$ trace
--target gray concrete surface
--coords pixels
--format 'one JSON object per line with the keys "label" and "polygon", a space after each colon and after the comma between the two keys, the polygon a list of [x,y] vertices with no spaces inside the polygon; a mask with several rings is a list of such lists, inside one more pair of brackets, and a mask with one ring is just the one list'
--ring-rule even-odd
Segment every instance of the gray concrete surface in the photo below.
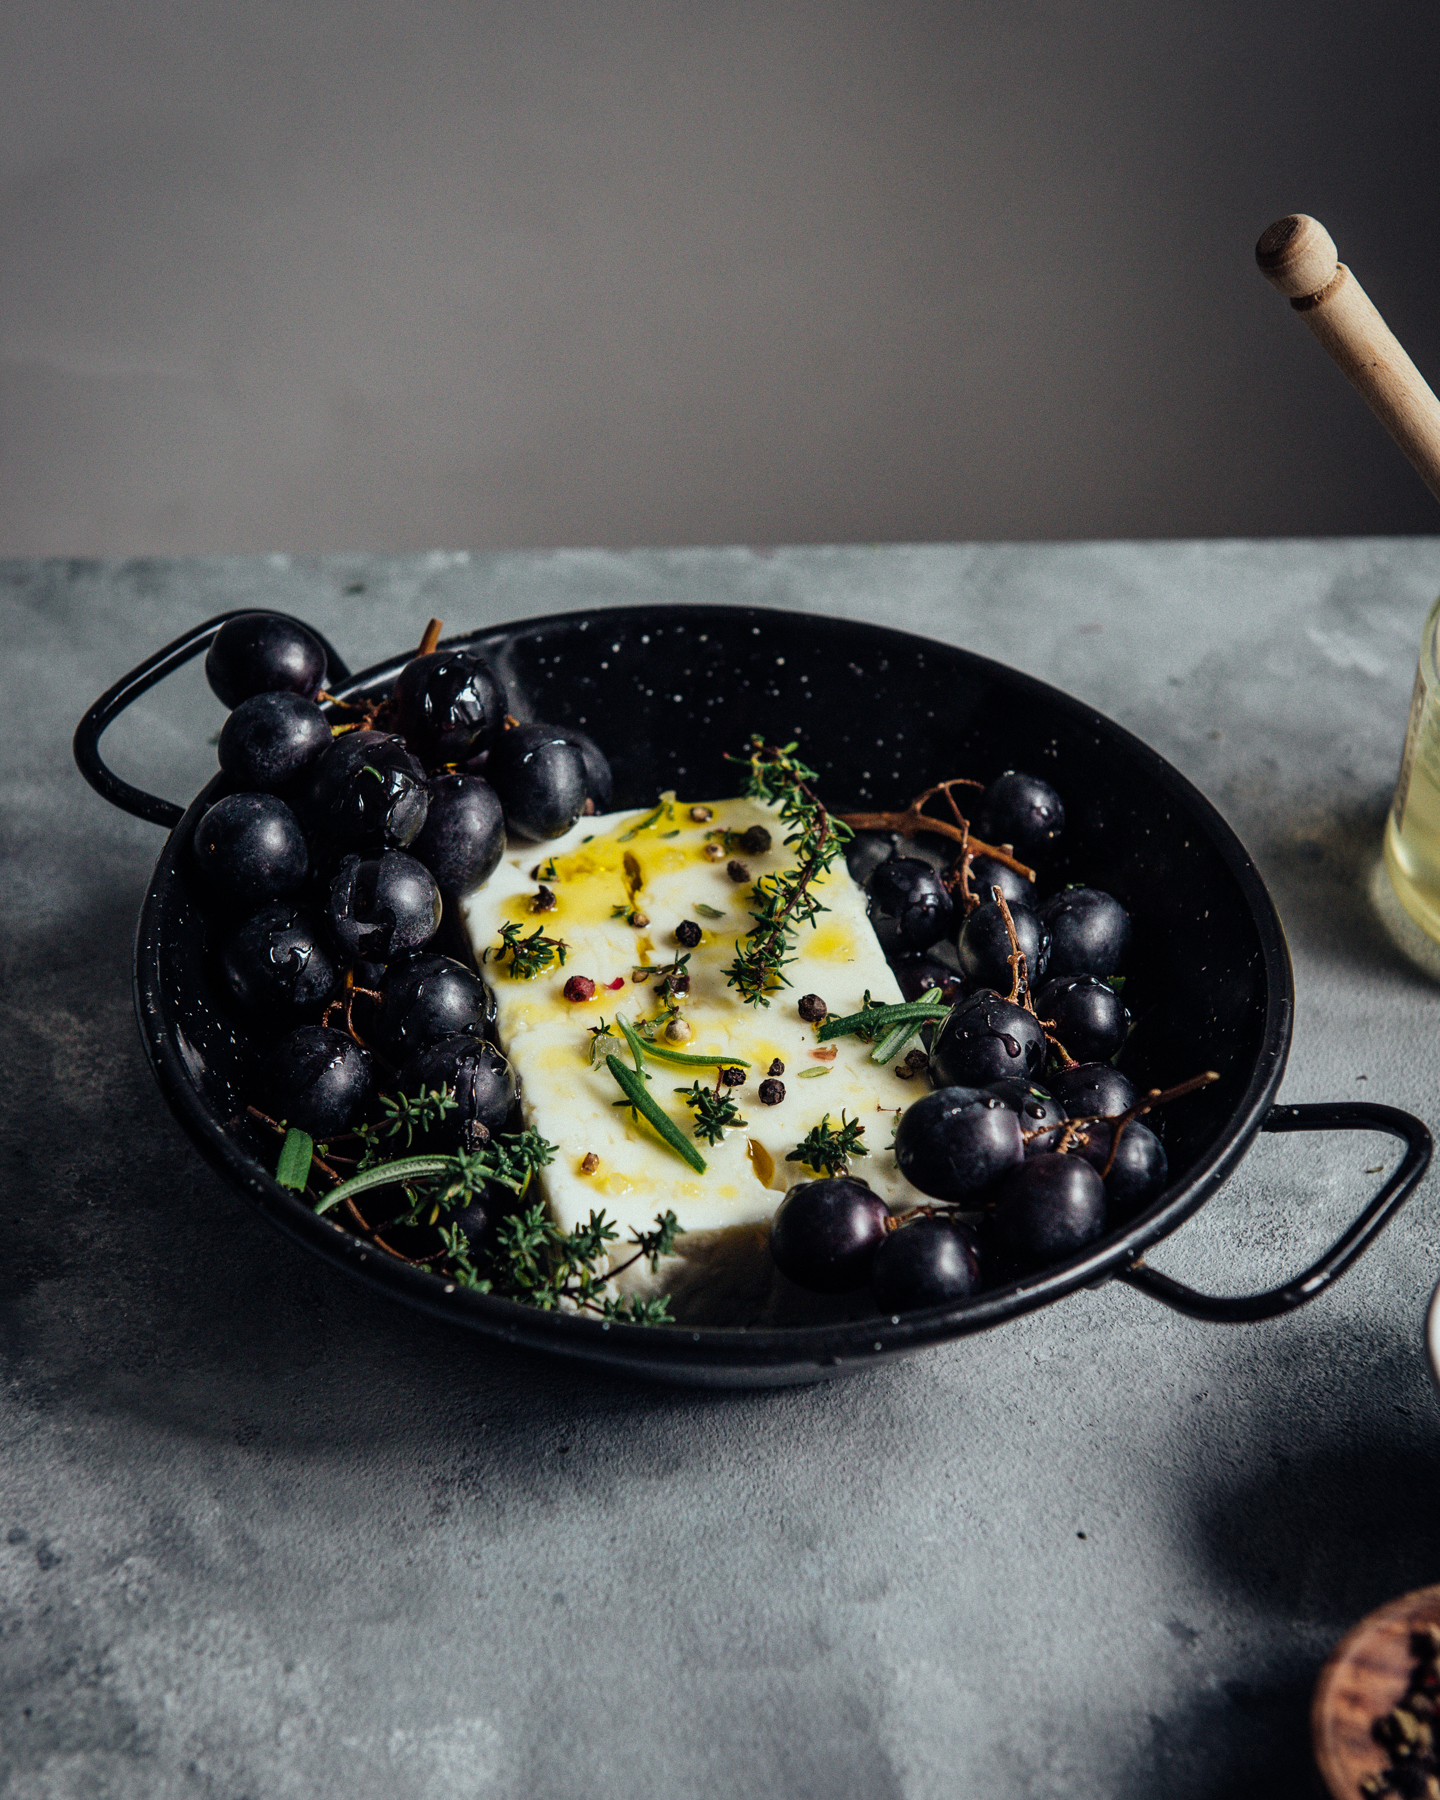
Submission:
{"label": "gray concrete surface", "polygon": [[[1440,1416],[1421,1355],[1421,1311],[1439,1273],[1433,1179],[1353,1273],[1298,1317],[1240,1329],[1191,1324],[1114,1285],[955,1346],[814,1390],[706,1396],[641,1388],[487,1348],[373,1297],[281,1240],[205,1170],[162,1108],[143,1063],[129,1001],[129,940],[160,834],[108,810],[72,770],[67,737],[85,703],[157,644],[224,604],[267,600],[313,619],[359,663],[412,640],[431,611],[453,628],[585,603],[732,598],[898,622],[1014,661],[1093,700],[1178,762],[1235,823],[1272,885],[1295,952],[1299,1020],[1284,1097],[1387,1100],[1434,1122],[1439,989],[1391,944],[1366,899],[1380,823],[1395,772],[1421,618],[1440,581],[1440,540],[843,549],[0,566],[3,685],[3,889],[0,1501],[0,1790],[9,1800],[670,1795],[1196,1797],[1309,1794],[1305,1707],[1318,1664],[1341,1630],[1374,1604],[1438,1575]],[[1262,1139],[1232,1184],[1154,1258],[1164,1268],[1229,1292],[1269,1284],[1325,1242],[1377,1181],[1378,1139]],[[113,734],[121,770],[178,798],[204,779],[220,714],[193,665]]]}
{"label": "gray concrete surface", "polygon": [[1257,234],[1287,211],[1314,212],[1432,381],[1440,374],[1437,21],[1432,7],[1369,1],[983,3],[588,0],[305,0],[6,0],[0,20],[0,545],[4,555],[604,545],[1434,531],[1433,503],[1363,405],[1252,265]]}

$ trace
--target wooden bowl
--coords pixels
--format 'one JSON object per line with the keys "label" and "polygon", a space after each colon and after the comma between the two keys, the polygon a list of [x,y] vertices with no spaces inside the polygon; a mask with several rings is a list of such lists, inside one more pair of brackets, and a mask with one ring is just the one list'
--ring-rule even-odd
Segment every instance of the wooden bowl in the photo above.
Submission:
{"label": "wooden bowl", "polygon": [[1401,1596],[1367,1616],[1340,1641],[1323,1668],[1316,1685],[1311,1714],[1313,1753],[1324,1781],[1335,1800],[1359,1800],[1360,1781],[1385,1770],[1389,1755],[1371,1736],[1373,1722],[1390,1711],[1405,1694],[1416,1661],[1410,1649],[1410,1633],[1426,1625],[1440,1625],[1440,1586],[1429,1586]]}

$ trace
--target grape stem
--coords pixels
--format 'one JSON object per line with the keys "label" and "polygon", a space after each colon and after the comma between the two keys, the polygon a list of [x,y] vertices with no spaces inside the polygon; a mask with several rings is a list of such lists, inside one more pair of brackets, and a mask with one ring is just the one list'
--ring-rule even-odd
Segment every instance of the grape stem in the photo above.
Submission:
{"label": "grape stem", "polygon": [[[1102,1114],[1086,1115],[1065,1121],[1055,1147],[1057,1153],[1067,1153],[1078,1138],[1085,1135],[1085,1128],[1099,1124],[1109,1124],[1112,1128],[1112,1141],[1101,1179],[1108,1177],[1112,1170],[1121,1137],[1128,1125],[1153,1108],[1170,1102],[1219,1080],[1218,1071],[1205,1071],[1166,1090],[1155,1088],[1150,1090],[1125,1112],[1112,1116]],[[1043,1126],[1021,1134],[1027,1141],[1056,1128]]]}
{"label": "grape stem", "polygon": [[999,907],[1011,946],[1010,954],[1007,960],[1012,976],[1011,990],[1008,998],[1011,1004],[1019,1003],[1033,1014],[1027,960],[1019,944],[1017,932],[1009,906],[1001,889],[994,885],[991,890],[994,901]]}
{"label": "grape stem", "polygon": [[432,654],[437,647],[443,628],[443,622],[433,616],[428,622],[416,652],[417,657]]}
{"label": "grape stem", "polygon": [[[962,844],[962,857],[979,854],[990,857],[1033,883],[1036,878],[1034,869],[1020,861],[1010,852],[988,844],[972,835],[968,824],[955,804],[951,790],[958,786],[982,789],[984,784],[965,778],[953,778],[930,787],[918,796],[902,811],[859,812],[836,815],[837,819],[854,830],[895,832],[908,840],[927,832],[950,838]],[[944,795],[955,815],[955,823],[926,814],[922,808],[940,793]]]}
{"label": "grape stem", "polygon": [[330,1002],[322,1015],[322,1024],[328,1027],[337,1011],[343,1011],[344,1025],[349,1036],[361,1047],[374,1053],[375,1047],[366,1043],[354,1025],[353,1018],[354,1003],[357,996],[362,996],[378,1004],[383,1004],[383,995],[377,991],[355,984],[353,970],[347,970],[345,976],[345,996]]}

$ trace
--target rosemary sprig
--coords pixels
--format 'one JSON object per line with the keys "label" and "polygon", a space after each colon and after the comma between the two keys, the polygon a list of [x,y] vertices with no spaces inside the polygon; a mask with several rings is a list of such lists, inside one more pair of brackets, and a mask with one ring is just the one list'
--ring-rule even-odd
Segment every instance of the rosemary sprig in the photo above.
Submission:
{"label": "rosemary sprig", "polygon": [[665,1143],[697,1172],[703,1174],[707,1165],[702,1155],[646,1091],[644,1075],[635,1069],[627,1068],[614,1053],[605,1057],[607,1067],[626,1097],[626,1101],[615,1104],[628,1104],[633,1112],[643,1116]]}
{"label": "rosemary sprig", "polygon": [[[678,1051],[649,1039],[644,1033],[644,1024],[634,1029],[624,1019],[617,1016],[616,1022],[635,1058],[637,1069],[641,1067],[645,1056],[681,1068],[750,1067],[750,1062],[733,1056]],[[598,1037],[600,1028],[590,1028]],[[595,1052],[592,1048],[592,1067]],[[605,1026],[606,1035],[612,1035]]]}
{"label": "rosemary sprig", "polygon": [[833,865],[852,834],[849,828],[831,817],[809,786],[816,774],[792,755],[797,745],[769,746],[756,735],[747,756],[727,759],[747,764],[746,796],[777,807],[782,825],[787,827],[784,844],[795,852],[797,867],[760,877],[754,884],[753,929],[737,942],[735,959],[724,972],[747,1004],[768,1006],[770,990],[790,984],[783,970],[797,958],[790,953],[800,925],[813,924],[825,908],[811,891],[814,881]]}
{"label": "rosemary sprig", "polygon": [[[872,1060],[883,1061],[896,1054],[903,1043],[926,1023],[941,1023],[952,1009],[939,1000],[939,989],[931,989],[917,1001],[897,1004],[871,1003],[867,991],[862,1009],[852,1015],[826,1018],[817,1031],[817,1040],[824,1041],[848,1035],[857,1035],[867,1040],[880,1039],[872,1055]],[[886,1048],[900,1026],[906,1027],[906,1035],[896,1043],[894,1049]],[[887,1050],[885,1057],[879,1053]]]}
{"label": "rosemary sprig", "polygon": [[729,1093],[705,1088],[696,1080],[689,1089],[677,1087],[674,1092],[683,1096],[685,1104],[696,1113],[694,1135],[713,1146],[722,1140],[726,1130],[743,1127],[746,1123]]}
{"label": "rosemary sprig", "polygon": [[323,1216],[339,1203],[376,1188],[393,1185],[404,1187],[411,1197],[411,1218],[437,1206],[443,1213],[460,1210],[480,1195],[488,1181],[497,1181],[523,1196],[534,1173],[552,1161],[558,1149],[531,1129],[515,1135],[498,1138],[474,1151],[404,1157],[374,1163],[329,1190],[315,1202],[313,1210]]}
{"label": "rosemary sprig", "polygon": [[786,1158],[831,1176],[848,1172],[850,1158],[869,1155],[868,1150],[860,1141],[864,1134],[864,1126],[857,1120],[848,1120],[842,1108],[840,1128],[830,1128],[828,1112]]}
{"label": "rosemary sprig", "polygon": [[487,948],[482,957],[482,961],[494,960],[498,967],[509,955],[511,976],[531,980],[554,963],[564,966],[569,947],[564,941],[546,936],[539,925],[527,938],[521,939],[522,924],[512,921],[500,928],[500,945]]}

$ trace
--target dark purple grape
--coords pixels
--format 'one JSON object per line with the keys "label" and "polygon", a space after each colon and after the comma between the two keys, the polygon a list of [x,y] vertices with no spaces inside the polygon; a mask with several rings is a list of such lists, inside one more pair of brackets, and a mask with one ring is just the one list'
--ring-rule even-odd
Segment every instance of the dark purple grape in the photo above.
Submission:
{"label": "dark purple grape", "polygon": [[871,1267],[871,1288],[880,1310],[892,1313],[948,1304],[971,1297],[981,1288],[981,1266],[976,1237],[964,1224],[922,1216],[885,1235]]}
{"label": "dark purple grape", "polygon": [[460,762],[492,747],[503,726],[506,710],[505,692],[489,665],[476,653],[458,649],[444,649],[412,658],[402,670],[392,691],[401,731],[409,748],[428,766]]}
{"label": "dark purple grape", "polygon": [[1103,1124],[1087,1128],[1077,1147],[1080,1155],[1102,1174],[1112,1221],[1127,1219],[1138,1213],[1163,1191],[1168,1177],[1168,1160],[1163,1146],[1155,1133],[1139,1120],[1130,1120],[1122,1131],[1109,1174],[1104,1173],[1110,1154],[1113,1127]]}
{"label": "dark purple grape", "polygon": [[377,1040],[394,1062],[404,1062],[431,1045],[462,1035],[481,1037],[492,1015],[490,994],[479,976],[451,958],[429,953],[404,957],[389,968],[380,989],[382,996],[375,1025]]}
{"label": "dark purple grape", "polygon": [[1051,932],[1052,946],[1049,966],[1052,976],[1086,973],[1102,977],[1119,974],[1130,945],[1131,925],[1128,913],[1112,896],[1092,888],[1072,887],[1050,897],[1038,907],[1039,915]]}
{"label": "dark purple grape", "polygon": [[902,1113],[895,1139],[895,1162],[906,1179],[923,1193],[952,1204],[981,1204],[976,1197],[1024,1157],[1019,1114],[994,1095],[972,1087],[950,1086],[923,1096]]}
{"label": "dark purple grape", "polygon": [[1032,1013],[985,988],[957,1005],[938,1033],[930,1053],[931,1075],[937,1086],[983,1086],[1002,1079],[1035,1080],[1041,1075],[1048,1052],[1043,1030]]}
{"label": "dark purple grape", "polygon": [[273,1111],[289,1125],[320,1139],[346,1129],[360,1118],[373,1093],[372,1057],[344,1032],[313,1023],[291,1031],[269,1058],[266,1070],[268,1096]]}
{"label": "dark purple grape", "polygon": [[468,1252],[472,1257],[483,1257],[498,1248],[497,1226],[501,1219],[517,1210],[517,1195],[502,1183],[490,1181],[484,1184],[478,1197],[450,1216],[448,1222],[458,1229]]}
{"label": "dark purple grape", "polygon": [[287,804],[270,794],[231,794],[208,808],[195,829],[194,849],[197,862],[216,896],[231,906],[248,909],[297,893],[309,872],[309,854],[301,826]]}
{"label": "dark purple grape", "polygon": [[233,783],[248,791],[278,792],[294,780],[334,743],[329,724],[318,706],[296,693],[278,692],[255,695],[239,704],[230,714],[220,734],[218,752],[220,767]]}
{"label": "dark purple grape", "polygon": [[588,795],[587,773],[582,750],[559,728],[537,723],[504,730],[486,762],[486,776],[500,799],[509,830],[532,841],[559,836],[570,828],[582,814]]}
{"label": "dark purple grape", "polygon": [[984,790],[972,823],[977,838],[996,846],[1011,846],[1021,857],[1040,849],[1062,832],[1065,818],[1063,806],[1056,791],[1038,777],[1007,770]]}
{"label": "dark purple grape", "polygon": [[1106,982],[1092,975],[1064,976],[1048,981],[1034,998],[1037,1017],[1076,1062],[1106,1061],[1118,1051],[1128,1035],[1130,1016],[1122,1002]]}
{"label": "dark purple grape", "polygon": [[427,1136],[427,1144],[453,1145],[470,1152],[503,1129],[516,1093],[515,1080],[509,1064],[494,1046],[472,1035],[448,1036],[409,1055],[396,1082],[400,1092],[409,1095],[450,1088],[457,1105]]}
{"label": "dark purple grape", "polygon": [[1092,1166],[1079,1156],[1052,1152],[1029,1158],[1007,1176],[998,1189],[994,1228],[997,1242],[1008,1259],[1022,1271],[1038,1270],[1067,1258],[1102,1236],[1106,1223],[1105,1186]]}
{"label": "dark purple grape", "polygon": [[998,886],[1009,905],[1023,904],[1034,910],[1036,894],[1035,884],[1006,865],[993,858],[983,855],[974,855],[970,865],[970,890],[983,902],[993,899],[991,889]]}
{"label": "dark purple grape", "polygon": [[[957,939],[958,956],[965,975],[973,983],[1008,994],[1013,981],[1009,961],[1012,946],[1000,904],[991,901],[976,908],[967,916]],[[1034,912],[1018,903],[1010,908],[1017,944],[1025,959],[1031,989],[1043,978],[1050,956],[1050,935]]]}
{"label": "dark purple grape", "polygon": [[258,693],[292,692],[312,701],[324,683],[327,657],[318,639],[295,621],[275,613],[255,612],[228,621],[219,629],[207,652],[204,668],[209,685],[224,705],[233,708]]}
{"label": "dark purple grape", "polygon": [[409,846],[409,853],[427,866],[444,894],[460,895],[486,881],[498,865],[505,848],[504,814],[499,799],[487,781],[475,775],[443,774],[431,778],[428,812],[424,826]]}
{"label": "dark purple grape", "polygon": [[388,851],[376,859],[363,861],[355,855],[345,857],[330,888],[329,917],[334,936],[350,957],[385,963],[424,946],[436,934],[442,913],[442,899],[431,873],[411,856]]}
{"label": "dark purple grape", "polygon": [[613,796],[613,775],[609,761],[594,740],[578,728],[566,726],[558,729],[565,739],[579,749],[584,763],[587,795],[595,812],[602,813],[610,809]]}
{"label": "dark purple grape", "polygon": [[1126,1111],[1137,1099],[1137,1091],[1128,1077],[1108,1062],[1085,1062],[1047,1076],[1047,1085],[1069,1117],[1114,1116]]}
{"label": "dark purple grape", "polygon": [[952,968],[924,955],[914,955],[893,959],[891,967],[904,998],[909,1001],[915,1000],[931,989],[939,987],[944,1004],[953,1004],[965,989],[964,979]]}
{"label": "dark purple grape", "polygon": [[884,834],[860,831],[856,833],[846,846],[845,854],[848,871],[857,885],[866,888],[875,870],[894,853],[900,840],[896,834]]}
{"label": "dark purple grape", "polygon": [[938,872],[928,863],[917,858],[892,856],[872,871],[868,886],[868,912],[874,934],[888,957],[925,950],[948,934],[953,920],[953,902]]}
{"label": "dark purple grape", "polygon": [[258,1018],[278,1024],[293,1024],[296,1016],[318,1008],[331,998],[337,986],[338,977],[309,912],[280,901],[262,909],[230,936],[222,950],[221,963],[226,982],[235,998]]}
{"label": "dark purple grape", "polygon": [[772,1255],[779,1270],[803,1288],[822,1293],[842,1293],[864,1287],[885,1231],[888,1210],[881,1199],[863,1182],[846,1175],[792,1185],[773,1217],[770,1242]]}
{"label": "dark purple grape", "polygon": [[424,826],[430,796],[423,769],[397,736],[359,729],[336,739],[315,764],[306,799],[315,824],[339,845],[356,849],[406,849]]}
{"label": "dark purple grape", "polygon": [[[988,1085],[985,1091],[1000,1099],[1018,1115],[1026,1157],[1052,1150],[1067,1118],[1065,1111],[1044,1087],[1018,1080],[1002,1080]],[[1034,1137],[1028,1136],[1032,1131],[1041,1134]]]}

